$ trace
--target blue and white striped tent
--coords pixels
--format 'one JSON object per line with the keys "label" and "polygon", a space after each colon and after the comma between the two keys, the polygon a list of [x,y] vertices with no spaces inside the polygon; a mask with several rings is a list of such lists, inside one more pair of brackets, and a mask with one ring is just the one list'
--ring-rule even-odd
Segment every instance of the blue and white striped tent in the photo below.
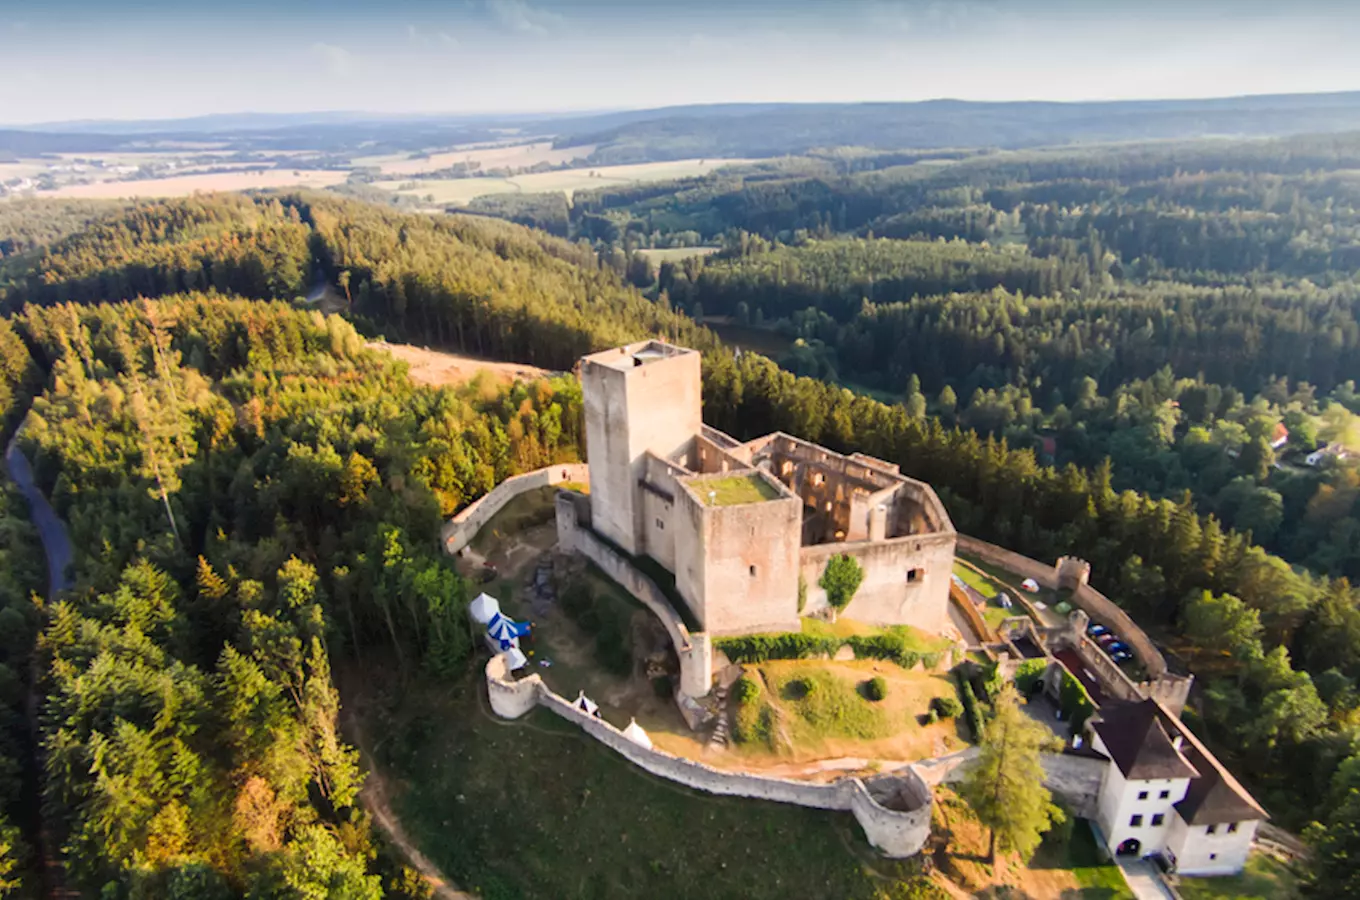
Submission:
{"label": "blue and white striped tent", "polygon": [[518,646],[518,638],[528,634],[531,626],[526,622],[516,622],[498,612],[491,619],[487,626],[487,635],[502,652]]}

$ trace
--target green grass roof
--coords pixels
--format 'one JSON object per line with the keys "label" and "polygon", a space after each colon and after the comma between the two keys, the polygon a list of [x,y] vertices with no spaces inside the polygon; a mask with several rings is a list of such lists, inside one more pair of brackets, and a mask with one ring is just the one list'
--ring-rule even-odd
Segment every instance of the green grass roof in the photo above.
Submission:
{"label": "green grass roof", "polygon": [[749,474],[743,474],[721,478],[704,480],[691,485],[705,505],[714,506],[727,506],[762,502],[778,498],[780,493],[760,476]]}

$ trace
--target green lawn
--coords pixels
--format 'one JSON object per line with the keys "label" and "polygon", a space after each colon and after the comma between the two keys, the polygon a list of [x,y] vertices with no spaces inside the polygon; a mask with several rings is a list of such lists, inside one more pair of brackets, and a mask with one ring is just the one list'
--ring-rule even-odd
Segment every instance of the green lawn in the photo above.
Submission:
{"label": "green lawn", "polygon": [[691,483],[691,487],[707,506],[726,506],[764,502],[779,497],[778,491],[761,477],[754,475],[736,475],[723,478],[709,479]]}
{"label": "green lawn", "polygon": [[346,703],[359,714],[381,769],[393,788],[394,807],[410,839],[458,885],[486,900],[518,898],[751,898],[755,900],[873,900],[879,891],[911,873],[918,862],[890,862],[875,856],[850,815],[779,804],[702,794],[650,776],[543,709],[515,723],[493,718],[481,696],[478,671],[453,683],[428,681],[376,689],[386,702]]}
{"label": "green lawn", "polygon": [[1029,864],[1030,869],[1064,869],[1072,872],[1081,886],[1079,894],[1063,893],[1063,900],[1136,900],[1117,866],[1104,860],[1088,823],[1084,820],[1077,820],[1073,825],[1070,836],[1065,842],[1049,839],[1044,841]]}
{"label": "green lawn", "polygon": [[1023,609],[1019,607],[1009,611],[992,602],[992,598],[1004,590],[1010,590],[1005,586],[972,568],[956,561],[953,570],[964,582],[987,598],[987,602],[979,611],[989,628],[995,631],[1004,619],[1017,615],[1024,615]]}
{"label": "green lawn", "polygon": [[1252,853],[1242,874],[1236,876],[1209,878],[1180,878],[1178,884],[1178,890],[1184,900],[1294,900],[1299,897],[1296,876],[1285,864],[1270,856],[1262,853]]}

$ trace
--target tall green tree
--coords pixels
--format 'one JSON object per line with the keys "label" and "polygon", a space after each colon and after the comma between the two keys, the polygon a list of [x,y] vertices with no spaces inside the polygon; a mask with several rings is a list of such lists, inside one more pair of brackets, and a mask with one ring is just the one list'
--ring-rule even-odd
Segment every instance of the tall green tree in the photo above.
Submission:
{"label": "tall green tree", "polygon": [[1041,752],[1060,748],[1061,742],[1044,726],[1027,715],[1021,708],[1021,699],[1010,684],[1003,687],[994,701],[994,713],[988,722],[979,749],[979,758],[960,785],[960,793],[970,805],[981,823],[989,829],[989,862],[996,863],[998,850],[1017,853],[1022,859],[1028,859],[1040,842],[1044,833],[1064,820],[1064,813],[1052,802],[1050,793],[1043,785],[1044,774],[1040,759]]}

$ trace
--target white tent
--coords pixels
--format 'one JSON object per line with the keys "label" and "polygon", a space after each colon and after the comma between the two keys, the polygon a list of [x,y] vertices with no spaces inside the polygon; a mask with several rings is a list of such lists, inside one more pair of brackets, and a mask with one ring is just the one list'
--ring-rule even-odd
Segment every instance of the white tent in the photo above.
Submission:
{"label": "white tent", "polygon": [[469,612],[475,621],[484,625],[491,621],[500,612],[499,603],[497,599],[485,593],[480,593],[469,605]]}
{"label": "white tent", "polygon": [[516,646],[512,646],[506,653],[506,660],[508,671],[515,671],[523,667],[527,664],[527,658],[523,652]]}
{"label": "white tent", "polygon": [[1029,592],[1038,592],[1041,586],[1032,578],[1026,578],[1021,585],[1023,589]]}
{"label": "white tent", "polygon": [[652,749],[653,745],[651,740],[645,731],[632,719],[627,727],[622,732],[625,737],[636,744],[647,749]]}
{"label": "white tent", "polygon": [[598,711],[598,705],[585,696],[582,689],[579,693],[574,705],[589,715],[595,715]]}

